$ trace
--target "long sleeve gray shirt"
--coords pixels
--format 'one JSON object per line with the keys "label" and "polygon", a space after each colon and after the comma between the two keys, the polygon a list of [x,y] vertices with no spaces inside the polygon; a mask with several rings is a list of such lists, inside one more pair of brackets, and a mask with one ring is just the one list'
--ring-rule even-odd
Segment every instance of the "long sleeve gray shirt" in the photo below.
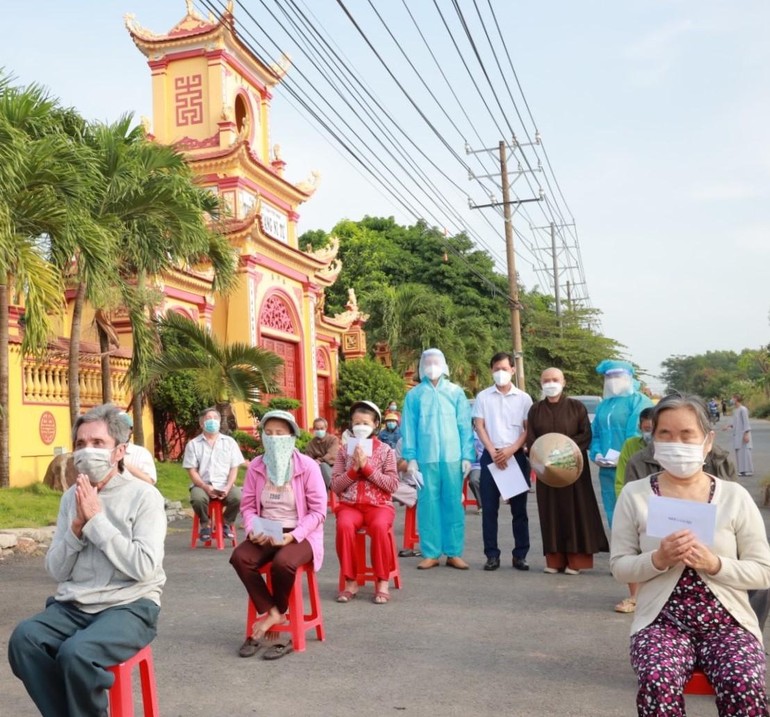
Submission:
{"label": "long sleeve gray shirt", "polygon": [[162,564],[167,524],[163,497],[155,487],[119,472],[98,492],[102,511],[86,522],[80,539],[72,532],[71,526],[76,514],[75,485],[65,492],[60,505],[56,530],[45,561],[47,571],[59,583],[55,599],[62,602],[72,602],[86,613],[96,613],[108,608],[147,598],[159,605],[161,592],[166,579]]}

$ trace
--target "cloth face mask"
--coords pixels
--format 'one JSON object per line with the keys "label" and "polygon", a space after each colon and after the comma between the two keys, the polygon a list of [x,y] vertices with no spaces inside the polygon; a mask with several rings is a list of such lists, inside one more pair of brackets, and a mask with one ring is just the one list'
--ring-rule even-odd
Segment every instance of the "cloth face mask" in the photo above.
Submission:
{"label": "cloth face mask", "polygon": [[262,442],[265,450],[263,458],[267,471],[268,478],[272,484],[281,487],[291,479],[292,458],[296,440],[295,436],[287,435],[266,435],[262,434]]}
{"label": "cloth face mask", "polygon": [[116,464],[111,461],[111,456],[114,449],[94,448],[83,448],[76,450],[73,454],[73,460],[78,473],[82,473],[88,476],[89,480],[92,484],[98,484]]}

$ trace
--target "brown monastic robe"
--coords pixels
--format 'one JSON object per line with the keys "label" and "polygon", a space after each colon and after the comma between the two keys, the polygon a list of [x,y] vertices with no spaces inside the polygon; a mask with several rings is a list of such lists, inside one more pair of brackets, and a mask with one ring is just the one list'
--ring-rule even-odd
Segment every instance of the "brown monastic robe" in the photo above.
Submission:
{"label": "brown monastic robe", "polygon": [[583,470],[577,481],[568,487],[552,488],[540,481],[536,483],[537,499],[544,554],[555,553],[563,554],[572,553],[587,555],[610,551],[593,487],[587,453],[591,440],[591,428],[586,409],[583,404],[562,394],[557,402],[551,403],[546,398],[532,405],[528,415],[527,445],[530,449],[535,440],[546,433],[561,433],[571,438],[581,450],[583,457]]}

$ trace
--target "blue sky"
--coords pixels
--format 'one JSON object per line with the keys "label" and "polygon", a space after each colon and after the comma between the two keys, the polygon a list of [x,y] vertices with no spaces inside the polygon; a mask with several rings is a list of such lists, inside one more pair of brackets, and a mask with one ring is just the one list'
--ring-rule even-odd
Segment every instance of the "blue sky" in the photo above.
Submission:
{"label": "blue sky", "polygon": [[[654,374],[668,355],[759,346],[768,342],[770,235],[770,144],[766,138],[770,119],[769,46],[770,4],[759,0],[633,0],[611,3],[594,0],[546,0],[536,3],[494,1],[514,65],[577,226],[591,304],[602,311],[603,332],[627,345],[629,357]],[[125,111],[151,116],[150,75],[143,57],[133,45],[123,25],[123,13],[132,12],[141,26],[163,33],[185,15],[183,0],[73,0],[66,2],[13,0],[4,7],[6,20],[0,25],[0,65],[23,82],[38,81],[87,117],[112,121]],[[300,229],[329,228],[339,219],[382,213],[410,223],[413,218],[360,175],[288,100],[279,86],[273,99],[272,138],[281,144],[289,178],[299,181],[317,168],[323,181],[314,198],[302,208]],[[442,156],[434,139],[357,36],[333,0],[306,0],[312,11],[411,136],[435,156],[443,168],[479,202],[486,198],[472,188],[457,163]],[[367,1],[346,1],[410,92],[428,104],[425,93],[376,24]],[[235,8],[245,31],[271,36],[293,56],[296,68],[311,73],[299,46],[280,32],[256,0],[246,5],[262,27],[261,31]],[[441,83],[408,27],[398,1],[374,3],[387,16],[433,87]],[[446,199],[478,228],[479,236],[501,256],[504,252],[496,216],[486,225],[466,209],[464,193],[446,186]],[[451,48],[427,0],[409,2],[437,54],[449,61]],[[495,146],[499,136],[459,72],[452,75],[480,136]],[[519,268],[525,286],[537,284],[530,257],[523,250]],[[462,143],[436,113],[435,122],[461,153]],[[470,15],[473,3],[463,0],[462,5]],[[527,220],[517,217],[517,225],[526,230]],[[451,2],[439,3],[449,14]]]}

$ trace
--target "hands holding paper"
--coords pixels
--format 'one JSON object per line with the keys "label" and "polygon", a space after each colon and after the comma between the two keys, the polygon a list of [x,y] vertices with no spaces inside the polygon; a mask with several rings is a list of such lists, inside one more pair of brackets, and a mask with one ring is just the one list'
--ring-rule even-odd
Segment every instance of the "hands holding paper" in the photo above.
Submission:
{"label": "hands holding paper", "polygon": [[253,533],[249,533],[248,538],[251,542],[261,546],[267,545],[282,546],[288,545],[290,543],[294,540],[293,535],[289,533],[285,533],[280,540],[262,533],[255,535]]}
{"label": "hands holding paper", "polygon": [[652,558],[653,565],[660,570],[671,568],[680,563],[697,570],[702,570],[712,575],[718,573],[721,567],[721,560],[710,549],[700,542],[691,530],[681,530],[662,538],[658,549],[653,553]]}

